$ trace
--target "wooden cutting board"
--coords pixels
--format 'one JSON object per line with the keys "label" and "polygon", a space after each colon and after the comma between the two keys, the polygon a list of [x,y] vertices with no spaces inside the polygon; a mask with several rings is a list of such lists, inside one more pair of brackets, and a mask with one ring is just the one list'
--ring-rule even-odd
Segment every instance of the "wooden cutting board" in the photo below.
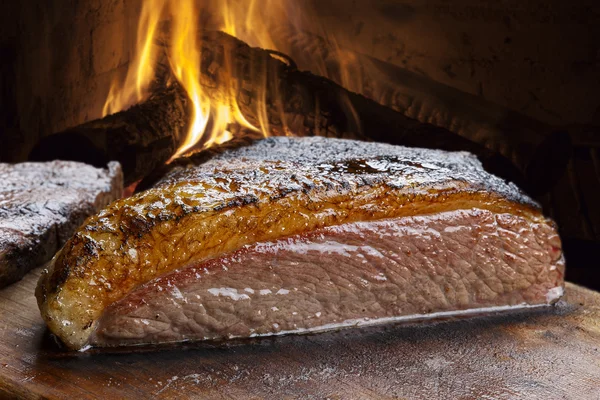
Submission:
{"label": "wooden cutting board", "polygon": [[0,398],[120,399],[169,398],[259,399],[306,398],[356,399],[373,398],[441,399],[600,399],[600,294],[568,283],[566,298],[553,308],[516,314],[412,326],[400,325],[354,329],[317,335],[281,337],[222,347],[201,344],[127,352],[70,353],[60,349],[46,330],[38,312],[33,293],[39,271],[27,276],[22,282],[0,291]]}

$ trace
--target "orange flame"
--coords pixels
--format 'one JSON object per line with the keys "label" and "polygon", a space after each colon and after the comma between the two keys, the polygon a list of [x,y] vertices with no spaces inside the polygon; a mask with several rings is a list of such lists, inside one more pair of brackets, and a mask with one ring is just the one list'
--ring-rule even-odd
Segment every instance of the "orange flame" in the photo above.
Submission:
{"label": "orange flame", "polygon": [[[252,46],[277,51],[287,55],[298,54],[298,47],[294,48],[291,41],[295,32],[321,37],[325,39],[337,67],[335,71],[330,71],[323,54],[313,49],[302,49],[301,57],[306,61],[302,67],[334,80],[351,91],[362,93],[363,82],[355,54],[342,50],[336,37],[330,34],[324,23],[316,14],[311,2],[295,0],[217,0],[216,9],[222,20],[221,29]],[[266,96],[266,92],[269,82],[263,81],[256,89],[258,93],[257,115],[261,132],[270,132]],[[348,97],[344,94],[340,101],[349,117],[360,130],[360,119]],[[287,127],[281,103],[276,102],[277,110],[283,126],[283,132],[287,135],[294,134]],[[271,86],[276,90],[277,82]],[[267,77],[266,73],[259,76]]]}
{"label": "orange flame", "polygon": [[173,157],[176,158],[191,148],[200,140],[208,122],[210,111],[210,101],[203,95],[200,83],[200,47],[197,42],[198,30],[196,24],[196,12],[194,2],[190,0],[178,0],[176,9],[172,7],[173,19],[172,44],[170,48],[170,59],[171,67],[176,77],[187,93],[193,105],[192,120],[187,136]]}
{"label": "orange flame", "polygon": [[[169,62],[173,74],[186,92],[191,102],[191,120],[188,133],[171,159],[179,157],[187,152],[204,138],[204,147],[230,140],[232,136],[227,129],[229,124],[236,123],[246,128],[258,131],[243,115],[232,92],[216,104],[203,92],[200,77],[201,47],[198,22],[198,2],[194,0],[145,0],[141,11],[137,34],[136,53],[123,83],[116,81],[112,84],[103,109],[104,116],[120,111],[141,101],[147,96],[148,87],[155,76],[157,49],[155,42],[160,21],[167,18],[172,22],[171,43],[167,50]],[[227,4],[222,9],[226,17]],[[211,132],[206,132],[210,120]],[[268,128],[261,130],[266,134]]]}
{"label": "orange flame", "polygon": [[115,79],[112,84],[107,99],[103,108],[103,116],[109,115],[127,108],[143,100],[146,95],[146,91],[155,74],[154,68],[157,51],[153,43],[159,21],[166,2],[166,0],[145,0],[140,16],[137,33],[137,39],[135,57],[127,72],[124,84],[120,85]]}
{"label": "orange flame", "polygon": [[[209,12],[214,25],[206,28],[219,29],[244,41],[251,45],[287,53],[289,49],[272,35],[277,24],[288,23],[297,27],[309,24],[311,19],[305,8],[301,8],[296,0],[143,0],[137,33],[136,51],[123,83],[113,81],[103,109],[103,116],[120,111],[141,101],[148,95],[148,88],[155,76],[158,48],[155,44],[159,30],[159,23],[163,20],[169,20],[171,25],[170,44],[166,49],[170,67],[175,77],[186,92],[191,102],[191,119],[188,133],[171,159],[179,157],[189,152],[201,141],[204,148],[232,139],[232,135],[228,128],[233,123],[249,129],[262,132],[265,137],[270,133],[268,107],[266,101],[268,82],[263,81],[257,89],[257,128],[244,117],[237,102],[235,89],[232,82],[225,95],[217,100],[209,98],[203,91],[201,80],[201,38],[199,25],[200,11]],[[285,118],[281,118],[284,134],[291,134],[287,128]],[[342,74],[342,81],[351,81],[351,74]],[[278,112],[283,115],[283,105],[277,103]],[[313,64],[321,66],[322,61],[316,57]],[[326,75],[325,68],[316,67]],[[231,67],[225,59],[225,67]],[[267,73],[258,75],[266,77]]]}

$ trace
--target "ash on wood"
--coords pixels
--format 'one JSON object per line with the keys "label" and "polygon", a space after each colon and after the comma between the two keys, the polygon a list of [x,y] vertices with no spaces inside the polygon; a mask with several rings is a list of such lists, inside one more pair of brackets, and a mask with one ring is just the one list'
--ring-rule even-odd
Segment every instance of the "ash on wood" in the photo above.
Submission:
{"label": "ash on wood", "polygon": [[110,163],[107,169],[99,169],[76,162],[55,161],[46,163],[0,164],[0,180],[2,184],[0,191],[0,288],[21,279],[25,273],[49,260],[88,216],[95,213],[112,201],[120,197],[122,192],[122,175],[120,167],[116,162]]}
{"label": "ash on wood", "polygon": [[[488,148],[489,138],[482,137],[479,143],[444,128],[421,122],[358,94],[350,92],[332,81],[297,69],[293,61],[281,54],[252,47],[222,32],[202,32],[201,84],[205,94],[217,102],[225,98],[235,98],[244,117],[252,124],[265,130],[271,135],[323,136],[372,140],[402,145],[451,150],[466,150],[478,155],[489,171],[519,184],[526,189],[535,188],[539,181],[537,172],[532,178],[528,168],[534,161],[525,159],[532,149],[536,161],[541,150],[549,145],[544,141],[535,141],[516,135],[508,137],[500,153],[497,148]],[[170,158],[186,130],[190,113],[186,96],[176,83],[165,89],[164,85],[146,102],[119,113],[46,138],[34,148],[30,158],[44,160],[57,158],[81,160],[97,164],[113,158],[123,163],[126,184],[137,181]],[[168,63],[164,54],[163,71]],[[511,158],[505,154],[518,155]]]}

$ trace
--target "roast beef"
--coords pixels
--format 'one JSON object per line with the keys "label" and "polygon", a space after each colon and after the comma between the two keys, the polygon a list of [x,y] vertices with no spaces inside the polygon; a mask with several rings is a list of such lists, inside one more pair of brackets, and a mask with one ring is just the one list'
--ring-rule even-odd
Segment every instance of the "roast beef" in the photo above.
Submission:
{"label": "roast beef", "polygon": [[268,138],[239,149],[189,161],[172,169],[156,187],[115,203],[88,220],[66,244],[41,277],[36,293],[41,312],[50,329],[72,349],[194,340],[211,340],[322,330],[346,326],[552,304],[562,295],[564,267],[560,241],[553,223],[543,216],[538,205],[513,186],[485,172],[475,157],[467,153],[454,153],[327,138]]}
{"label": "roast beef", "polygon": [[120,165],[116,162],[110,163],[106,169],[101,169],[77,162],[54,161],[43,163],[0,164],[0,288],[20,279],[30,270],[47,262],[75,231],[85,219],[121,196],[123,183]]}

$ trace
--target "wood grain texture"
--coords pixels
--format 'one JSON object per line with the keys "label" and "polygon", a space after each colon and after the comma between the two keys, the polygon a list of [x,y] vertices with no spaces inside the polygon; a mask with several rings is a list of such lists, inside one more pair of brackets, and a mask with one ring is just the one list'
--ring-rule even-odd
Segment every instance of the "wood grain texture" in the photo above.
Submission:
{"label": "wood grain texture", "polygon": [[567,297],[554,308],[515,314],[462,320],[450,320],[435,324],[415,326],[398,325],[348,330],[317,335],[285,337],[221,346],[199,344],[128,351],[117,350],[82,353],[70,353],[60,349],[45,329],[33,297],[33,290],[39,274],[39,269],[17,284],[0,291],[0,398],[49,398],[53,399],[156,398],[274,399],[289,398],[385,398],[434,399],[459,398],[598,399],[600,383],[600,294],[571,284],[567,284]]}

